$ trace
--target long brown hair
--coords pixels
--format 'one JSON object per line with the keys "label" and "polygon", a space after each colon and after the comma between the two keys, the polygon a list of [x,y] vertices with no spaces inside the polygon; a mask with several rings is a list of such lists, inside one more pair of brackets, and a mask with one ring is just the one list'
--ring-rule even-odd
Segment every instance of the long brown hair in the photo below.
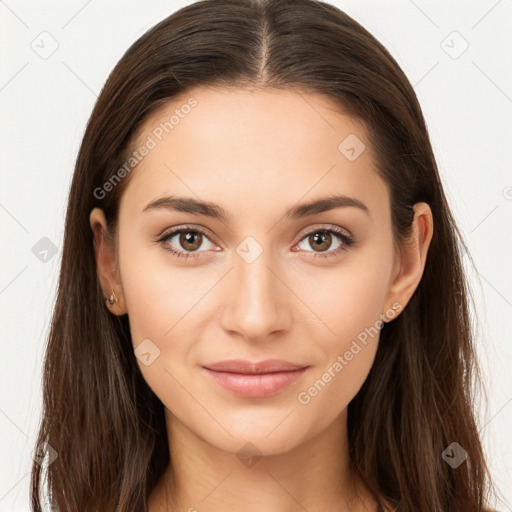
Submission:
{"label": "long brown hair", "polygon": [[[409,237],[414,203],[425,201],[432,207],[435,228],[422,280],[403,313],[383,327],[374,364],[362,388],[347,407],[351,463],[382,507],[388,501],[404,512],[482,512],[491,485],[474,416],[475,383],[478,376],[469,311],[471,297],[462,266],[462,251],[467,249],[447,204],[421,109],[411,84],[387,50],[364,28],[339,9],[317,0],[203,0],[182,8],[150,29],[128,49],[108,78],[89,119],[75,167],[68,203],[60,277],[43,370],[43,412],[37,444],[55,451],[58,457],[46,466],[33,463],[31,496],[33,511],[41,511],[44,495],[61,511],[146,511],[146,499],[170,463],[163,405],[143,379],[134,356],[127,315],[116,317],[107,310],[97,275],[89,213],[96,205],[104,210],[111,233],[115,233],[120,198],[132,175],[128,173],[105,194],[105,185],[131,156],[135,131],[162,104],[196,86],[277,88],[326,94],[346,112],[364,122],[377,157],[378,172],[389,186],[394,239],[403,242]],[[456,469],[443,460],[442,453],[455,440],[467,453],[467,460]]]}

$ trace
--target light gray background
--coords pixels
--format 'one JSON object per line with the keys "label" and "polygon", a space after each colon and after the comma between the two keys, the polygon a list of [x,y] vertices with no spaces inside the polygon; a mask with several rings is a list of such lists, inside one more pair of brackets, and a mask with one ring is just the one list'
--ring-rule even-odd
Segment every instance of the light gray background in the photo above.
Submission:
{"label": "light gray background", "polygon": [[[31,2],[0,0],[0,167],[1,171],[0,208],[2,263],[0,267],[0,299],[2,330],[0,365],[0,512],[28,511],[29,472],[41,406],[40,380],[43,351],[49,326],[59,270],[67,194],[77,150],[93,104],[111,69],[131,43],[157,22],[190,1],[71,1]],[[476,271],[468,266],[477,303],[479,323],[478,347],[489,396],[488,407],[480,407],[480,422],[488,459],[497,487],[506,503],[498,503],[499,510],[512,510],[512,444],[510,437],[512,422],[512,346],[509,329],[512,312],[511,226],[512,222],[511,122],[512,106],[512,0],[455,1],[451,2],[417,0],[369,1],[331,1],[365,26],[390,50],[414,85],[425,115],[447,195],[476,261]],[[41,239],[46,236],[56,247],[55,255],[36,250]],[[47,56],[53,45],[59,45],[53,54]]]}

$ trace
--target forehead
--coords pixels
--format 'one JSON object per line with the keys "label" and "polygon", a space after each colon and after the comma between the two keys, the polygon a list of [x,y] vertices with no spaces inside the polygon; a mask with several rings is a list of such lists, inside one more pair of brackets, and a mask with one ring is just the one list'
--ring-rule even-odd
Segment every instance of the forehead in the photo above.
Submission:
{"label": "forehead", "polygon": [[[306,201],[325,194],[337,193],[356,196],[365,203],[375,202],[376,197],[387,198],[387,188],[375,171],[375,160],[363,123],[344,113],[338,105],[327,96],[290,90],[254,90],[231,88],[195,88],[166,103],[150,116],[139,129],[133,149],[152,146],[132,172],[131,180],[121,200],[121,209],[128,204],[140,213],[150,200],[166,194],[186,195],[222,203],[229,212],[231,205],[236,214],[260,211],[284,203],[288,206],[301,200]],[[381,212],[385,214],[386,204],[380,204]]]}

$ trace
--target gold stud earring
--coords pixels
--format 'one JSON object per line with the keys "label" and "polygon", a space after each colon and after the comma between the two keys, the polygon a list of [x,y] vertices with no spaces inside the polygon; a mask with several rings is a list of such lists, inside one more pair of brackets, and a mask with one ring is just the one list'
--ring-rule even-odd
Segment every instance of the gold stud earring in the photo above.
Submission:
{"label": "gold stud earring", "polygon": [[118,299],[114,292],[115,291],[112,291],[109,297],[105,299],[108,303],[111,307],[112,306],[116,303],[118,303]]}

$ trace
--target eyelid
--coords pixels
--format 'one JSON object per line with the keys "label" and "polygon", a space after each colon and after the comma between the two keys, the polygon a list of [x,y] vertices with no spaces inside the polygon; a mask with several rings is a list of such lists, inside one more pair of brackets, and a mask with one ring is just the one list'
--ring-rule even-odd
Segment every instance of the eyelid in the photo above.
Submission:
{"label": "eyelid", "polygon": [[166,228],[156,235],[157,239],[164,237],[171,234],[176,234],[182,231],[188,230],[192,231],[192,230],[200,232],[210,238],[212,237],[207,229],[200,225],[185,224],[181,226],[175,226],[171,228]]}
{"label": "eyelid", "polygon": [[[217,246],[221,245],[215,241],[215,237],[205,228],[201,226],[191,225],[184,225],[164,230],[160,235],[157,235],[157,241],[161,241],[164,239],[169,239],[183,232],[191,231],[195,231],[201,233],[205,237],[213,244]],[[200,252],[205,252],[203,251],[197,251]]]}
{"label": "eyelid", "polygon": [[323,224],[325,225],[316,226],[312,228],[306,228],[299,233],[298,237],[299,237],[298,241],[301,241],[304,237],[312,234],[318,231],[333,231],[337,233],[337,234],[341,234],[345,236],[350,239],[353,238],[352,234],[346,229],[336,225],[332,224]]}
{"label": "eyelid", "polygon": [[[175,235],[183,231],[190,230],[194,230],[200,232],[205,236],[213,243],[220,245],[212,240],[212,236],[207,229],[199,225],[185,225],[174,228],[166,228],[155,237],[159,240],[170,235]],[[326,230],[331,230],[343,234],[348,238],[352,238],[352,234],[347,230],[336,225],[332,224],[323,224],[325,225],[316,226],[312,228],[305,228],[299,233],[297,242],[301,242],[304,237],[317,231]]]}

